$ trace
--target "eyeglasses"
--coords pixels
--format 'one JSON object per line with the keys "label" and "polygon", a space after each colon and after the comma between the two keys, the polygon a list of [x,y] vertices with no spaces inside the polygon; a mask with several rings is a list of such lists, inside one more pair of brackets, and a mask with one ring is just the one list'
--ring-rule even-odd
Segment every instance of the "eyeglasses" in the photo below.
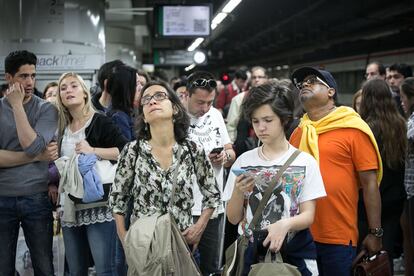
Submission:
{"label": "eyeglasses", "polygon": [[326,82],[319,78],[320,77],[315,76],[315,77],[308,78],[306,81],[300,82],[299,82],[295,84],[296,86],[299,90],[303,89],[304,85],[313,85],[317,83],[318,83],[322,84],[328,88],[331,88]]}
{"label": "eyeglasses", "polygon": [[197,87],[201,88],[208,87],[213,89],[217,87],[217,82],[213,79],[196,79],[192,84],[192,88]]}
{"label": "eyeglasses", "polygon": [[149,95],[147,95],[141,98],[141,105],[143,106],[149,104],[152,99],[153,99],[158,102],[167,99],[168,97],[167,93],[159,91],[160,92],[157,92],[151,96]]}

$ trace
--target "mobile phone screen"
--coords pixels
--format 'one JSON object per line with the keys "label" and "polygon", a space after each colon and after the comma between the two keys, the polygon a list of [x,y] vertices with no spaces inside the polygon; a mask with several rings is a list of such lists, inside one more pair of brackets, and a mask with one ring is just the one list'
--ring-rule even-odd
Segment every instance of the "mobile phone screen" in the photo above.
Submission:
{"label": "mobile phone screen", "polygon": [[247,172],[245,169],[237,168],[233,168],[232,171],[236,176],[238,176]]}

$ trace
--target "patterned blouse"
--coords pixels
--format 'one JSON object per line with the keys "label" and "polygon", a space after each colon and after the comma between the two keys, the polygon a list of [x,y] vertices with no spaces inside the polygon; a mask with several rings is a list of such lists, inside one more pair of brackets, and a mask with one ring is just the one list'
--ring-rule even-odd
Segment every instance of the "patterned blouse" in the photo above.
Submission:
{"label": "patterned blouse", "polygon": [[[109,205],[112,209],[114,213],[125,215],[127,208],[127,204],[130,198],[133,198],[133,207],[132,218],[138,218],[145,216],[149,216],[156,213],[165,214],[167,210],[171,212],[181,230],[184,230],[193,224],[191,209],[194,204],[193,191],[193,184],[196,177],[201,192],[203,196],[202,204],[204,208],[214,208],[218,207],[221,201],[221,197],[219,189],[214,176],[214,172],[212,166],[205,153],[202,147],[189,140],[182,145],[182,151],[180,160],[177,160],[178,150],[177,142],[173,147],[173,159],[172,164],[167,170],[163,170],[160,165],[154,158],[151,153],[151,147],[147,140],[143,140],[133,141],[127,144],[122,151],[119,157],[117,170],[115,178],[109,198]],[[169,207],[174,169],[179,165],[174,203],[171,209]]]}

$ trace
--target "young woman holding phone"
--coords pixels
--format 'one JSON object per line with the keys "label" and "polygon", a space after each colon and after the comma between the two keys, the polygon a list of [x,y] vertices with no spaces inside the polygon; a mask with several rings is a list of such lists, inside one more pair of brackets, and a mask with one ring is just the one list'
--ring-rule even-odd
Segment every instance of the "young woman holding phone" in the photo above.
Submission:
{"label": "young woman holding phone", "polygon": [[230,173],[223,196],[224,200],[228,201],[227,208],[227,215],[230,222],[234,224],[239,224],[239,234],[251,236],[245,257],[244,268],[244,276],[249,273],[251,265],[263,260],[268,250],[278,251],[282,254],[284,262],[294,265],[304,275],[317,275],[316,252],[312,237],[308,228],[313,222],[316,203],[316,199],[326,195],[320,172],[316,160],[307,153],[301,152],[282,174],[261,214],[259,221],[251,234],[247,232],[248,226],[266,190],[282,166],[296,150],[286,139],[285,134],[293,117],[293,105],[289,88],[284,85],[275,82],[252,88],[244,102],[242,108],[247,120],[251,121],[255,132],[262,145],[241,155],[235,162],[232,168],[246,170],[236,177],[234,172]]}

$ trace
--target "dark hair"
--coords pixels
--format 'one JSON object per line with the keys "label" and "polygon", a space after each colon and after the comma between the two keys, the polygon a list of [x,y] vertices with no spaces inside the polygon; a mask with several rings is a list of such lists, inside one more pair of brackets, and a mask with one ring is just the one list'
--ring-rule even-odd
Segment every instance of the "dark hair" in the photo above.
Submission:
{"label": "dark hair", "polygon": [[8,88],[10,86],[7,84],[1,84],[0,87],[0,97],[1,99],[4,95],[4,94]]}
{"label": "dark hair", "polygon": [[[166,82],[160,81],[151,81],[143,87],[141,91],[142,95],[144,94],[145,90],[152,86],[157,85],[164,87],[167,91],[168,97],[172,104],[173,108],[177,113],[173,115],[174,131],[175,138],[178,143],[182,143],[188,136],[188,130],[190,123],[190,119],[188,115],[186,110],[177,95]],[[145,139],[150,141],[151,137],[150,129],[144,121],[143,107],[141,104],[142,96],[140,100],[139,110],[139,114],[137,118],[137,138]]]}
{"label": "dark hair", "polygon": [[[189,92],[189,96],[191,96],[197,88],[192,85],[194,82],[195,81],[199,79],[205,79],[209,80],[211,79],[215,80],[214,76],[210,73],[206,71],[196,71],[187,77],[187,89]],[[210,93],[215,90],[215,88],[211,88],[207,86],[204,88]]]}
{"label": "dark hair", "polygon": [[46,96],[46,93],[49,88],[54,87],[58,87],[58,83],[53,81],[54,82],[49,82],[46,86],[43,91],[43,97],[45,100]]}
{"label": "dark hair", "polygon": [[402,63],[393,63],[389,68],[390,71],[396,71],[402,75],[404,76],[404,78],[412,77],[412,71],[411,67],[406,64]]}
{"label": "dark hair", "polygon": [[97,80],[101,90],[104,90],[104,82],[107,78],[108,80],[111,73],[112,73],[112,69],[117,66],[124,65],[124,63],[120,60],[114,60],[103,64],[100,68],[97,75]]}
{"label": "dark hair", "polygon": [[293,112],[294,106],[291,92],[288,86],[275,82],[271,82],[255,87],[251,88],[251,89],[245,98],[242,104],[242,108],[241,112],[244,116],[245,120],[251,122],[254,111],[264,105],[269,105],[274,113],[279,117],[284,128],[285,133],[289,128],[290,124],[293,119]]}
{"label": "dark hair", "polygon": [[107,90],[111,98],[111,105],[114,110],[120,110],[128,114],[132,114],[134,95],[135,97],[136,85],[136,69],[126,65],[120,65],[112,68],[112,72],[109,76],[107,84]]}
{"label": "dark hair", "polygon": [[396,169],[400,168],[404,163],[404,159],[407,146],[406,135],[406,125],[405,120],[399,112],[395,101],[386,82],[384,80],[375,78],[368,81],[362,86],[362,95],[360,109],[360,114],[361,116],[371,128],[378,142],[380,148],[380,152],[384,162],[389,168]]}
{"label": "dark hair", "polygon": [[187,84],[187,81],[184,79],[180,79],[179,81],[174,84],[173,90],[175,91],[180,87],[185,86],[186,88]]}
{"label": "dark hair", "polygon": [[243,70],[237,70],[235,73],[235,78],[238,79],[247,80],[247,75],[245,71]]}
{"label": "dark hair", "polygon": [[367,66],[367,67],[372,64],[378,65],[377,66],[379,74],[380,75],[384,76],[386,74],[386,70],[385,66],[381,63],[377,61],[374,61],[370,62]]}
{"label": "dark hair", "polygon": [[36,66],[37,60],[37,59],[36,55],[32,53],[25,50],[21,50],[23,51],[16,51],[9,53],[9,54],[5,59],[5,73],[9,73],[13,76],[17,73],[20,67],[24,65],[32,65]]}
{"label": "dark hair", "polygon": [[[401,89],[400,92],[403,92],[406,96],[408,99],[412,99],[414,96],[414,77],[409,77],[405,79],[404,79],[401,85]],[[410,112],[411,113],[407,115],[410,116],[414,111],[414,103],[413,105],[408,107]]]}

